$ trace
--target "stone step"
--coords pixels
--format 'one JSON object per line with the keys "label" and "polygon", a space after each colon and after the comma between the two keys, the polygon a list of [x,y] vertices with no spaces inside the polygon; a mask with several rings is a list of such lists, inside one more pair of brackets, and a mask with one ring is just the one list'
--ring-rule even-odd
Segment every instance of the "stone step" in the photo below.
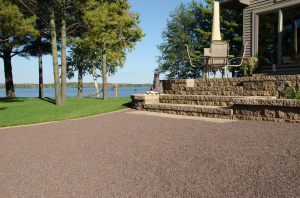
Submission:
{"label": "stone step", "polygon": [[183,87],[176,89],[178,90],[195,91],[243,91],[243,86],[222,86],[224,87],[220,86],[199,86],[195,87]]}
{"label": "stone step", "polygon": [[197,105],[177,104],[159,103],[155,104],[145,104],[143,110],[154,112],[166,113],[171,114],[184,115],[191,116],[206,117],[211,118],[232,119],[233,115],[233,108],[231,107],[210,106]]}
{"label": "stone step", "polygon": [[206,95],[171,95],[167,94],[165,95],[160,95],[159,100],[160,103],[179,104],[198,105],[218,106],[231,106],[233,105],[232,100],[232,98],[241,98],[237,96],[222,96],[210,95],[212,96]]}
{"label": "stone step", "polygon": [[212,91],[189,91],[181,90],[183,91],[173,90],[164,90],[165,94],[182,95],[207,95],[212,96],[210,95],[227,96],[236,96],[243,95],[243,91],[222,91],[218,90]]}
{"label": "stone step", "polygon": [[243,91],[243,86],[226,86],[222,87],[216,86],[217,87],[212,86],[208,86],[206,87],[186,87],[186,90],[189,91]]}
{"label": "stone step", "polygon": [[278,91],[277,90],[271,91],[252,90],[236,91],[183,91],[169,90],[165,90],[165,93],[169,95],[197,95],[216,96],[276,96],[278,95]]}
{"label": "stone step", "polygon": [[237,115],[233,115],[233,119],[235,120],[239,120],[256,121],[263,121],[278,122],[295,123],[300,123],[300,120],[284,118],[279,118],[265,117],[253,116]]}

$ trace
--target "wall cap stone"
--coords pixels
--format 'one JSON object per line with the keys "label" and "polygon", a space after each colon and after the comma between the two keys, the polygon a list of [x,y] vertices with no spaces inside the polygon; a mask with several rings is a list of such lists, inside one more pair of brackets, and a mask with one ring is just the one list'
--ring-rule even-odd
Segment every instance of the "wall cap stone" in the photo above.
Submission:
{"label": "wall cap stone", "polygon": [[239,99],[233,98],[232,101],[234,104],[235,105],[254,105],[271,106],[275,106],[292,107],[300,107],[300,100],[286,99],[263,99],[259,98],[253,99],[247,99],[237,98]]}

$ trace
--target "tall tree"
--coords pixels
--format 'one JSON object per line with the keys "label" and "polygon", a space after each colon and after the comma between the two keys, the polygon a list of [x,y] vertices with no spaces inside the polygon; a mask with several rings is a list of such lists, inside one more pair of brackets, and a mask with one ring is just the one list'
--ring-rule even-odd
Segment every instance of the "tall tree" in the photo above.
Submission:
{"label": "tall tree", "polygon": [[38,57],[38,61],[39,81],[39,98],[43,98],[43,70],[42,59],[43,55],[51,54],[52,53],[51,48],[51,43],[49,29],[48,24],[43,20],[45,19],[49,16],[47,11],[47,7],[41,4],[37,4],[34,0],[15,0],[21,12],[29,16],[33,15],[37,16],[36,24],[35,29],[39,30],[40,35],[30,42],[30,43],[27,47],[28,51],[26,51],[20,55],[25,57],[28,58],[31,56],[36,57]]}
{"label": "tall tree", "polygon": [[25,46],[32,38],[32,36],[38,36],[39,32],[34,29],[36,20],[36,16],[24,16],[22,12],[19,10],[18,6],[12,3],[12,1],[4,0],[0,0],[0,56],[4,62],[5,83],[6,89],[6,97],[15,97],[12,70],[11,58],[16,55],[23,53],[25,50]]}
{"label": "tall tree", "polygon": [[[213,7],[213,0],[205,0],[207,5],[205,7],[200,3],[193,0],[191,3],[185,4],[181,3],[170,15],[171,20],[167,20],[167,26],[162,33],[163,43],[157,46],[162,55],[157,57],[158,66],[160,73],[166,73],[167,78],[202,78],[202,68],[191,68],[187,60],[186,50],[184,44],[188,44],[193,57],[197,57],[203,54],[203,48],[209,47],[211,38],[212,19]],[[230,40],[230,54],[238,55],[242,45],[242,13],[231,11],[221,8],[220,11],[220,16],[221,36],[223,40]]]}
{"label": "tall tree", "polygon": [[38,59],[38,63],[39,83],[39,98],[44,98],[43,93],[43,70],[42,59],[43,55],[47,55],[52,54],[51,49],[51,45],[50,38],[47,36],[41,36],[44,33],[40,32],[40,36],[32,39],[25,47],[24,50],[24,52],[20,54],[19,55],[23,57],[30,58],[30,56],[37,57]]}
{"label": "tall tree", "polygon": [[126,52],[131,51],[134,47],[136,42],[141,40],[144,35],[141,29],[138,25],[139,21],[139,15],[134,13],[129,12],[130,6],[127,0],[102,0],[104,1],[93,2],[93,6],[97,7],[96,9],[90,10],[86,12],[84,18],[89,27],[88,34],[89,38],[96,44],[97,48],[100,48],[102,55],[102,75],[103,81],[102,86],[103,96],[103,100],[107,100],[107,74],[106,65],[108,60],[107,56],[117,57],[119,66],[123,68],[123,64],[126,59]]}
{"label": "tall tree", "polygon": [[78,93],[77,97],[83,97],[83,76],[87,71],[88,65],[89,65],[87,60],[85,60],[85,56],[87,55],[86,51],[87,47],[83,38],[78,37],[76,38],[70,38],[68,42],[68,45],[71,50],[70,50],[66,60],[67,60],[66,64],[67,68],[67,77],[70,79],[74,77],[74,71],[78,70]]}
{"label": "tall tree", "polygon": [[[46,31],[51,35],[51,46],[53,62],[53,67],[55,90],[55,101],[57,105],[64,104],[66,103],[66,43],[67,37],[71,36],[82,24],[82,19],[83,14],[82,10],[86,8],[86,2],[93,0],[47,0],[43,1],[33,0],[20,0],[28,10],[32,12],[32,14],[37,15],[39,18],[47,27]],[[59,36],[61,40],[61,75],[59,75],[58,54],[57,43]],[[41,7],[44,12],[43,13],[39,12]]]}
{"label": "tall tree", "polygon": [[[67,77],[70,79],[74,77],[76,69],[78,72],[78,97],[82,97],[83,75],[87,74],[92,74],[93,76],[97,97],[99,97],[99,92],[98,87],[97,78],[102,76],[101,74],[97,74],[96,70],[102,71],[102,61],[101,50],[94,45],[88,37],[82,38],[78,37],[76,38],[70,38],[68,42],[70,50],[67,57]],[[107,62],[107,75],[111,76],[115,74],[119,66],[118,57],[110,56]],[[108,53],[110,53],[110,49],[108,49]]]}
{"label": "tall tree", "polygon": [[170,20],[167,20],[167,25],[166,29],[162,33],[163,43],[157,46],[159,51],[161,52],[161,56],[157,56],[157,61],[159,65],[159,71],[162,73],[166,73],[167,78],[202,78],[202,68],[192,68],[187,60],[187,55],[184,43],[185,44],[188,44],[191,51],[195,52],[200,52],[200,48],[207,47],[207,42],[203,39],[201,39],[200,34],[197,30],[201,25],[199,20],[202,16],[201,10],[197,9],[200,4],[194,1],[193,1],[187,5],[182,3],[170,14]]}

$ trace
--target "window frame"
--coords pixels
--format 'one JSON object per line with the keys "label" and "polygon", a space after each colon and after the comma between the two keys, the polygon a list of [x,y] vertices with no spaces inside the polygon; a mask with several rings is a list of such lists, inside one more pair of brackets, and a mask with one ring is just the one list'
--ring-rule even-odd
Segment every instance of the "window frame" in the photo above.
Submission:
{"label": "window frame", "polygon": [[252,32],[251,30],[252,38],[252,54],[257,57],[258,55],[258,46],[259,38],[258,40],[259,32],[259,16],[265,14],[276,12],[278,12],[278,51],[277,60],[278,66],[281,66],[282,43],[283,20],[283,10],[290,9],[294,7],[292,6],[296,6],[300,8],[300,5],[299,0],[297,1],[281,1],[277,3],[276,3],[272,6],[258,10],[252,11]]}

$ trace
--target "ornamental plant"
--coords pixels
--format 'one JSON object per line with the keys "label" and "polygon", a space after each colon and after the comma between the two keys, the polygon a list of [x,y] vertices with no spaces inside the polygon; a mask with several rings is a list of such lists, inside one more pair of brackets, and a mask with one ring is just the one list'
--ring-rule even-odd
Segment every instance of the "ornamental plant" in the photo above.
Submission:
{"label": "ornamental plant", "polygon": [[298,76],[297,76],[293,79],[295,79],[295,86],[290,86],[286,87],[282,93],[282,95],[288,99],[300,99],[300,88],[298,82]]}
{"label": "ornamental plant", "polygon": [[246,56],[243,61],[242,65],[241,66],[242,71],[243,69],[244,76],[249,76],[253,75],[253,73],[257,70],[259,65],[258,63],[259,63],[257,58],[253,56]]}
{"label": "ornamental plant", "polygon": [[295,88],[290,86],[288,87],[287,87],[283,93],[283,96],[287,98],[288,99],[300,99],[300,90],[299,88]]}

